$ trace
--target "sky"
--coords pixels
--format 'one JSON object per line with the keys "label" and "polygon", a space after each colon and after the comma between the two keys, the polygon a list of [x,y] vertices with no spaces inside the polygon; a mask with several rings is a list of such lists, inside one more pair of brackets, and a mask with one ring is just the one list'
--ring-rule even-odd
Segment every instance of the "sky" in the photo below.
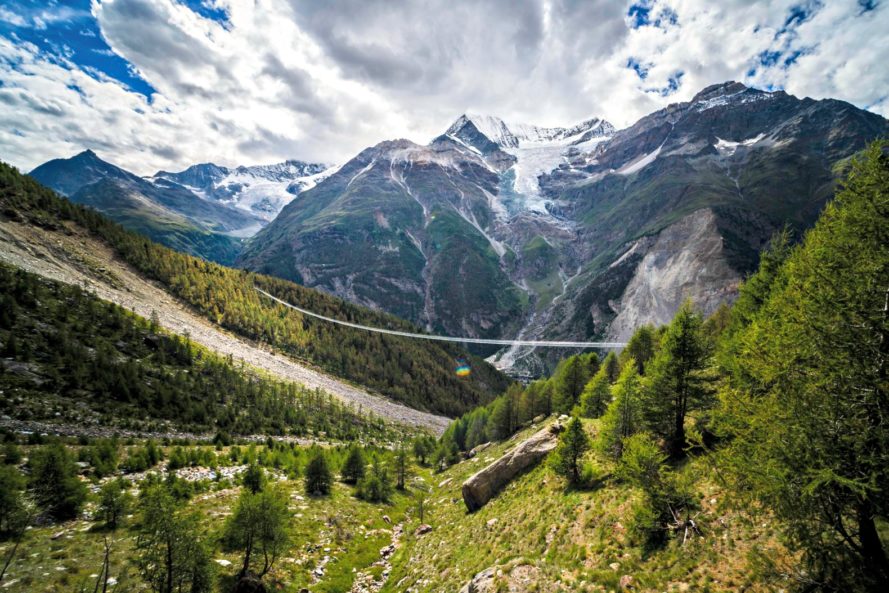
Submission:
{"label": "sky", "polygon": [[483,2],[452,0],[4,0],[0,5],[0,158],[26,171],[51,158],[68,157],[90,147],[101,157],[143,176],[207,161],[229,166],[272,163],[290,159],[336,164],[383,140],[403,137],[426,144],[464,112],[497,115],[508,121],[550,126],[569,125],[591,117],[603,117],[619,128],[671,103],[687,101],[705,86],[733,79],[764,90],[783,90],[800,97],[841,99],[888,117],[889,109],[889,0],[632,0],[490,0]]}

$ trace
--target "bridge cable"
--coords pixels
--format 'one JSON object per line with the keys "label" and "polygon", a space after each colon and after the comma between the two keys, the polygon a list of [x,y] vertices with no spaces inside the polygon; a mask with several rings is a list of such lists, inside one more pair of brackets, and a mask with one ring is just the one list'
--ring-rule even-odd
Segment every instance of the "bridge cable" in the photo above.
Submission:
{"label": "bridge cable", "polygon": [[421,339],[435,341],[505,346],[522,346],[546,348],[619,348],[626,346],[625,342],[555,341],[533,340],[511,340],[457,337],[415,333],[367,326],[324,316],[307,310],[287,302],[255,286],[256,291],[281,304],[305,315],[335,324],[365,331],[415,339]]}

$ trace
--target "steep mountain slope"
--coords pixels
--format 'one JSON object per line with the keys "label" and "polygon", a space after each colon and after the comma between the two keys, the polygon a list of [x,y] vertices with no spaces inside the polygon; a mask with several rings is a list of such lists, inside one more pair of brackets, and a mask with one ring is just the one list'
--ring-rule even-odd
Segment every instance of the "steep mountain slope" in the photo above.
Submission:
{"label": "steep mountain slope", "polygon": [[252,234],[263,223],[259,217],[203,199],[179,185],[166,183],[155,184],[102,160],[91,151],[85,151],[69,159],[58,159],[44,163],[29,174],[42,183],[69,197],[72,201],[95,208],[128,228],[146,235],[175,249],[224,263],[231,262],[239,248],[240,241],[237,237]]}
{"label": "steep mountain slope", "polygon": [[[552,214],[557,208],[537,192],[536,177],[542,162],[561,162],[579,148],[600,142],[613,128],[600,120],[591,120],[571,130],[517,127],[515,133],[500,120],[463,115],[443,134],[424,147],[405,140],[384,142],[361,153],[316,187],[300,195],[283,210],[277,219],[250,241],[238,263],[245,267],[323,289],[356,302],[389,311],[435,330],[458,335],[490,337],[517,334],[534,301],[549,301],[561,291],[562,281],[556,269],[546,269],[561,258],[570,259],[570,250],[551,248],[570,240],[571,223]],[[497,144],[478,129],[498,129]]]}
{"label": "steep mountain slope", "polygon": [[224,204],[245,211],[266,221],[272,220],[296,195],[312,187],[332,173],[333,169],[327,165],[290,160],[273,165],[251,166],[242,166],[232,169],[209,163],[194,165],[178,173],[158,171],[152,179],[156,184],[162,180],[179,185],[206,199]]}
{"label": "steep mountain slope", "polygon": [[[773,232],[786,224],[798,231],[809,227],[832,192],[838,166],[872,139],[889,134],[889,121],[841,101],[800,99],[782,92],[764,92],[731,81],[704,89],[689,102],[671,105],[620,131],[596,118],[566,129],[510,124],[491,116],[464,115],[426,147],[403,141],[385,142],[368,149],[286,207],[282,214],[248,243],[238,264],[283,277],[407,318],[437,331],[473,336],[625,339],[638,323],[665,323],[686,297],[708,312],[734,295],[738,281],[757,264],[758,253]],[[528,348],[504,350],[492,359],[501,367],[540,372],[546,363]]]}
{"label": "steep mountain slope", "polygon": [[[120,258],[144,281],[157,282],[169,297],[182,303],[191,311],[253,343],[264,343],[273,346],[282,353],[315,366],[330,374],[364,386],[377,393],[422,410],[455,415],[479,402],[488,400],[508,385],[508,379],[482,361],[469,356],[458,348],[363,332],[308,319],[294,311],[270,303],[252,288],[257,285],[289,302],[329,316],[369,325],[411,330],[411,326],[403,321],[344,303],[337,299],[279,280],[230,269],[169,250],[121,228],[95,212],[62,199],[30,178],[20,175],[10,167],[3,164],[0,168],[0,210],[10,223],[65,233],[84,233],[105,246],[105,259]],[[472,376],[460,378],[454,372],[455,363],[465,359],[473,366]],[[87,259],[101,276],[104,266],[91,258]],[[51,240],[44,250],[58,251]],[[12,238],[8,252],[21,242]],[[20,249],[28,254],[33,247],[25,246]]]}
{"label": "steep mountain slope", "polygon": [[[633,329],[623,319],[635,318],[635,322],[664,323],[684,297],[690,297],[710,312],[724,296],[730,298],[737,281],[756,265],[759,251],[774,231],[785,225],[798,232],[812,225],[836,184],[836,167],[874,138],[889,134],[889,121],[841,101],[798,99],[783,92],[765,93],[733,82],[706,88],[690,102],[670,106],[621,131],[594,152],[564,165],[542,181],[545,192],[557,195],[570,205],[570,216],[578,222],[586,262],[582,273],[554,312],[552,318],[566,321],[545,331],[557,335],[603,335],[626,338]],[[699,262],[689,267],[689,260],[679,255],[695,242],[670,239],[683,231],[697,235],[701,242],[691,255]],[[644,292],[663,296],[659,306],[639,296]],[[713,281],[700,282],[701,274],[712,274]]]}
{"label": "steep mountain slope", "polygon": [[[161,434],[184,430],[208,433],[219,431],[237,435],[270,434],[299,436],[324,433],[326,437],[349,439],[383,435],[385,424],[311,385],[276,380],[215,353],[217,344],[206,349],[190,335],[186,338],[162,330],[170,317],[156,313],[157,323],[130,312],[127,308],[101,300],[78,284],[67,284],[0,263],[0,301],[5,309],[0,324],[0,385],[3,393],[1,426],[30,426],[36,422],[66,430],[97,433],[103,429],[149,431]],[[41,264],[12,250],[0,252],[0,260],[16,260],[22,265],[37,269]],[[10,229],[7,223],[0,223],[0,238],[7,240]],[[92,283],[98,280],[83,273],[81,280]],[[73,265],[66,272],[78,276]]]}

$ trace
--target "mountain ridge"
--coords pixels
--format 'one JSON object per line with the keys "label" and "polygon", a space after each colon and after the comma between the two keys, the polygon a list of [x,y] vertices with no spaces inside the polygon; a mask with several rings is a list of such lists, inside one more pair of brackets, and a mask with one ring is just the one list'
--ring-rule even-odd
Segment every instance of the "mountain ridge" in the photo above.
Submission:
{"label": "mountain ridge", "polygon": [[[716,265],[715,285],[688,285],[676,268],[661,270],[674,283],[661,289],[712,307],[711,293],[730,301],[739,280],[756,266],[757,254],[774,231],[787,224],[800,231],[810,226],[833,190],[835,166],[877,136],[889,134],[889,121],[840,101],[799,99],[782,91],[766,92],[731,81],[702,89],[692,100],[663,108],[620,130],[594,118],[569,128],[510,127],[502,118],[462,115],[426,146],[385,141],[363,151],[333,175],[300,197],[246,244],[238,265],[288,278],[403,316],[436,331],[465,335],[556,339],[625,338],[624,331],[608,328],[623,309],[633,309],[621,317],[654,324],[666,322],[679,303],[645,312],[625,290],[636,277],[634,294],[643,295],[645,256],[670,225],[701,225],[701,245],[724,245],[702,256],[688,251],[702,271]],[[535,373],[550,365],[538,353],[514,353]],[[674,250],[668,258],[677,267],[683,259]],[[448,242],[434,232],[444,222]],[[343,250],[363,255],[338,259]],[[780,187],[770,180],[785,179]]]}

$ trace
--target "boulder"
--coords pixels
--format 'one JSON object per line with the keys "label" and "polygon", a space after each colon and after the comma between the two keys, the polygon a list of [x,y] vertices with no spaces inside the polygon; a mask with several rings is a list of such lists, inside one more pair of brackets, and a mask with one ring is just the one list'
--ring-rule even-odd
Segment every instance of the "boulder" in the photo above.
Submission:
{"label": "boulder", "polygon": [[472,512],[482,507],[501,489],[519,474],[540,462],[546,455],[556,447],[558,440],[558,435],[563,428],[562,423],[555,423],[542,429],[526,440],[520,443],[495,461],[466,480],[462,486],[462,495],[467,509]]}
{"label": "boulder", "polygon": [[496,569],[492,567],[479,572],[473,578],[461,588],[459,593],[495,593],[496,589],[494,584],[494,580],[496,573]]}

